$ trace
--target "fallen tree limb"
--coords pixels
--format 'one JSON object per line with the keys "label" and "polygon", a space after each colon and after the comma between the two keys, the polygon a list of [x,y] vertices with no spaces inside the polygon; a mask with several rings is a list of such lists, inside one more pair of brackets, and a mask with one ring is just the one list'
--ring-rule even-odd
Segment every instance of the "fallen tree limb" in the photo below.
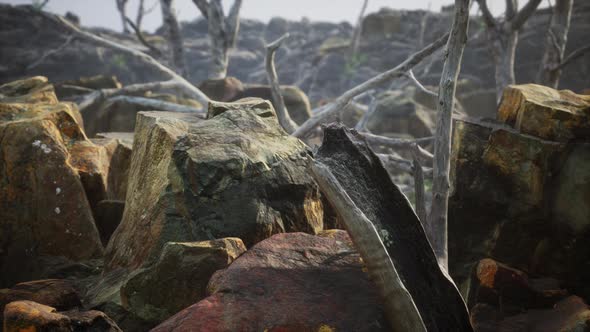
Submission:
{"label": "fallen tree limb", "polygon": [[210,100],[205,94],[181,76],[159,62],[151,56],[140,51],[120,44],[116,42],[106,39],[89,32],[82,30],[62,17],[42,11],[41,15],[66,29],[81,39],[94,44],[122,52],[142,62],[162,74],[179,83],[179,87],[191,98],[196,100],[203,105],[207,106]]}
{"label": "fallen tree limb", "polygon": [[199,109],[188,106],[168,102],[160,100],[142,97],[128,96],[121,95],[109,99],[103,106],[102,108],[105,109],[109,107],[114,103],[118,102],[122,102],[127,104],[140,106],[147,107],[160,111],[176,112],[185,113],[195,113],[205,119],[205,112],[203,109]]}
{"label": "fallen tree limb", "polygon": [[307,135],[310,131],[316,127],[325,119],[338,112],[342,111],[350,102],[354,97],[383,83],[395,78],[404,76],[407,71],[411,69],[425,58],[444,45],[448,38],[448,34],[446,34],[421,50],[413,54],[396,67],[378,75],[351,89],[346,92],[331,103],[322,112],[315,114],[309,119],[304,122],[292,135],[296,137],[301,138]]}
{"label": "fallen tree limb", "polygon": [[[393,138],[382,136],[376,135],[366,132],[359,133],[366,139],[366,141],[372,145],[378,145],[391,148],[405,150],[410,150],[417,149],[418,156],[421,163],[428,165],[432,165],[433,157],[431,153],[424,149],[419,146],[419,144],[431,143],[434,139],[434,137],[427,137],[415,139],[411,139]],[[417,148],[413,147],[417,144]]]}
{"label": "fallen tree limb", "polygon": [[380,290],[387,310],[386,315],[394,331],[427,331],[423,321],[411,295],[405,287],[374,225],[355,204],[328,168],[320,162],[315,162],[311,168],[314,178],[343,223],[367,267],[370,276]]}
{"label": "fallen tree limb", "polygon": [[286,132],[290,134],[296,131],[297,125],[291,118],[287,109],[281,92],[274,61],[276,51],[281,45],[285,39],[289,37],[288,33],[272,42],[266,46],[266,56],[265,61],[267,74],[267,78],[271,88],[271,93],[273,101],[276,106],[275,112],[276,111],[279,122]]}

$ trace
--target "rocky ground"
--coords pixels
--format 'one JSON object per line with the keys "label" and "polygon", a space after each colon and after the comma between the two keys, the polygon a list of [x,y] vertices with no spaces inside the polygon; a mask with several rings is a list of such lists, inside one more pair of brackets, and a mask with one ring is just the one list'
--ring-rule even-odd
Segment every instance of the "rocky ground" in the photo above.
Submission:
{"label": "rocky ground", "polygon": [[[214,100],[205,114],[160,112],[123,103],[104,103],[80,112],[74,101],[87,92],[153,80],[158,77],[137,63],[106,50],[75,42],[31,68],[43,53],[64,43],[62,34],[29,7],[0,6],[0,129],[0,300],[1,322],[5,331],[390,331],[385,307],[361,257],[308,169],[314,158],[330,165],[356,205],[375,222],[409,289],[429,322],[449,322],[431,329],[445,331],[460,319],[461,301],[439,269],[405,193],[412,200],[413,178],[381,161],[373,149],[347,129],[328,128],[326,137],[302,141],[284,133],[277,120],[263,68],[264,44],[288,31],[293,35],[276,61],[286,103],[296,123],[311,117],[312,108],[339,95],[342,91],[394,65],[419,46],[414,37],[426,13],[385,10],[371,14],[364,20],[363,57],[351,63],[342,53],[352,32],[351,25],[271,20],[268,25],[243,19],[237,49],[232,52],[229,78],[205,81],[207,58],[206,26],[202,20],[183,25],[192,81]],[[478,21],[474,21],[458,96],[463,114],[454,121],[452,164],[453,189],[449,204],[449,271],[465,300],[475,331],[590,331],[590,289],[587,284],[590,271],[590,95],[580,93],[590,86],[589,54],[563,73],[562,85],[579,93],[529,84],[507,87],[500,107],[495,106],[491,67],[484,67],[478,57],[485,53]],[[375,92],[375,113],[366,125],[372,132],[397,137],[430,137],[434,129],[434,100],[405,82]],[[536,71],[539,53],[526,46],[540,41],[544,33],[535,27],[547,23],[548,13],[541,10],[524,32],[517,55],[517,80],[529,82]],[[572,48],[582,44],[590,8],[578,0],[569,41]],[[197,108],[201,105],[172,90],[157,94],[149,92],[141,95]],[[439,59],[416,69],[424,83],[435,84],[441,63]],[[353,103],[338,120],[352,127],[366,110]],[[426,15],[429,26],[448,26],[449,13]],[[110,38],[136,45],[134,37],[103,31]],[[435,28],[425,32],[423,42],[436,38]],[[150,39],[164,45],[156,34]]]}

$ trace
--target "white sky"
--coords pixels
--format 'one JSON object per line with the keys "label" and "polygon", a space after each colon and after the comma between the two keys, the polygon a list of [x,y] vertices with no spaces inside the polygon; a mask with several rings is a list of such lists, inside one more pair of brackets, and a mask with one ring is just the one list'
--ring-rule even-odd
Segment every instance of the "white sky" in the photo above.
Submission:
{"label": "white sky", "polygon": [[[243,0],[241,16],[245,18],[254,18],[265,22],[274,16],[280,16],[292,20],[299,20],[303,17],[307,17],[313,21],[325,21],[336,22],[347,21],[352,23],[356,21],[363,0]],[[116,8],[115,0],[51,0],[45,9],[62,14],[69,10],[80,16],[82,24],[86,26],[95,26],[106,27],[116,30],[121,30],[121,23]],[[425,9],[429,8],[438,11],[441,6],[451,4],[454,0],[369,0],[367,13],[375,12],[382,7],[389,7],[401,9]],[[176,6],[180,20],[192,20],[200,14],[191,0],[176,0]],[[144,29],[151,31],[161,25],[161,16],[159,7],[144,19]],[[488,1],[491,10],[496,14],[501,14],[504,8],[503,1],[497,0]],[[129,0],[128,11],[128,16],[135,19],[138,0]],[[33,0],[0,0],[0,3],[19,4],[30,4]],[[159,0],[145,0],[148,7]],[[234,0],[223,0],[224,6],[229,6]]]}

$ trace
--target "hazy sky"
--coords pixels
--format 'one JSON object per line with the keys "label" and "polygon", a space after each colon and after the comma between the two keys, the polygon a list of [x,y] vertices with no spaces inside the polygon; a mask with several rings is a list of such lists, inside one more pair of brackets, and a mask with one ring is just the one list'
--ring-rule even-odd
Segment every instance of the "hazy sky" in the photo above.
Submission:
{"label": "hazy sky", "polygon": [[[298,20],[305,16],[314,21],[327,21],[334,22],[347,21],[352,22],[356,21],[363,0],[243,0],[241,15],[245,18],[253,18],[267,22],[272,16],[280,16],[292,20]],[[83,25],[107,27],[116,30],[121,30],[121,23],[116,9],[115,0],[50,0],[47,10],[63,14],[67,11],[71,11],[80,16]],[[453,0],[369,0],[368,13],[376,11],[382,7],[388,7],[404,9],[425,9],[430,8],[438,11],[442,5],[447,5],[454,2]],[[197,17],[198,11],[191,0],[176,0],[176,6],[180,20],[191,20]],[[144,29],[152,30],[158,27],[162,22],[159,7],[144,19]],[[502,13],[504,1],[493,0],[488,2],[493,12],[497,14]],[[138,0],[129,0],[128,11],[128,16],[135,18]],[[0,3],[21,4],[30,4],[33,0],[0,0]],[[234,0],[223,0],[224,6],[229,6]],[[159,0],[146,0],[146,4],[150,6]]]}

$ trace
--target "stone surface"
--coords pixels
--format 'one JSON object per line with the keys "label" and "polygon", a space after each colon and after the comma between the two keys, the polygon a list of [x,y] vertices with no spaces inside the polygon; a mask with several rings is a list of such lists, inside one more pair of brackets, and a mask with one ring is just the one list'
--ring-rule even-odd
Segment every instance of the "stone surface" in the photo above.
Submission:
{"label": "stone surface", "polygon": [[[288,110],[292,120],[301,125],[303,122],[311,117],[311,109],[310,102],[306,94],[302,90],[295,86],[281,86],[281,93],[284,99],[285,106]],[[234,101],[249,97],[256,97],[271,101],[275,109],[276,107],[272,98],[271,88],[267,85],[245,85],[243,91],[239,93],[229,101]]]}
{"label": "stone surface", "polygon": [[0,166],[0,226],[2,233],[0,240],[0,286],[10,286],[19,281],[32,280],[42,267],[39,263],[40,256],[62,256],[75,261],[99,257],[103,250],[79,172],[72,161],[80,157],[72,153],[75,144],[91,144],[87,139],[82,128],[80,114],[72,104],[58,102],[52,87],[43,76],[29,79],[15,82],[0,87]]}
{"label": "stone surface", "polygon": [[590,96],[584,95],[578,95],[569,90],[558,91],[548,87],[532,84],[514,85],[507,87],[504,91],[501,103],[498,110],[498,120],[510,125],[520,132],[549,140],[564,142],[574,139],[590,139]]}
{"label": "stone surface", "polygon": [[146,321],[160,323],[181,310],[199,301],[207,296],[206,288],[209,280],[215,271],[225,268],[247,249],[239,238],[225,238],[216,240],[197,242],[169,242],[165,245],[157,262],[150,266],[143,269],[129,280],[121,290],[122,303],[129,310]]}
{"label": "stone surface", "polygon": [[226,269],[216,272],[208,286],[211,296],[181,311],[154,329],[154,331],[311,331],[389,331],[388,324],[383,315],[377,293],[363,269],[359,255],[355,251],[345,231],[328,231],[322,237],[300,233],[278,234],[253,246]]}
{"label": "stone surface", "polygon": [[378,156],[370,148],[361,135],[338,124],[332,124],[324,127],[324,141],[315,156],[316,161],[329,168],[332,173],[357,207],[374,225],[404,285],[412,297],[427,329],[431,331],[470,331],[468,311],[461,296],[452,280],[440,267],[420,222],[408,200],[397,185],[392,181]]}
{"label": "stone surface", "polygon": [[157,259],[165,242],[186,242],[228,237],[240,237],[248,247],[272,234],[288,231],[303,231],[315,233],[323,229],[323,210],[319,190],[306,169],[308,150],[302,142],[286,134],[279,125],[271,104],[258,98],[231,104],[211,103],[207,121],[188,114],[149,112],[139,113],[133,148],[126,205],[122,222],[113,235],[107,249],[107,268],[124,267],[137,268],[149,258]]}
{"label": "stone surface", "polygon": [[16,301],[7,305],[4,312],[4,332],[16,332],[33,331],[70,332],[74,331],[85,332],[118,332],[122,331],[115,322],[103,313],[98,311],[87,311],[83,312],[75,310],[63,312],[58,312],[55,308],[31,301]]}

